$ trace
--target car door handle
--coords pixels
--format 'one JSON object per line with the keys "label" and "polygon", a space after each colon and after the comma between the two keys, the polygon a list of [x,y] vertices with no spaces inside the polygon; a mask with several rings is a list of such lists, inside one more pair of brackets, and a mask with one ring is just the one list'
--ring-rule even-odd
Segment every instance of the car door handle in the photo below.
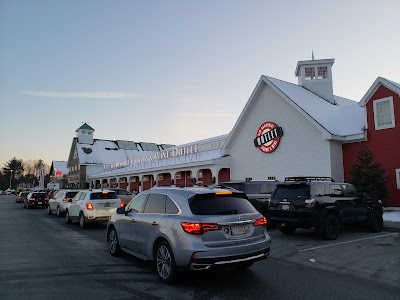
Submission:
{"label": "car door handle", "polygon": [[154,221],[152,224],[154,226],[158,225],[158,223]]}

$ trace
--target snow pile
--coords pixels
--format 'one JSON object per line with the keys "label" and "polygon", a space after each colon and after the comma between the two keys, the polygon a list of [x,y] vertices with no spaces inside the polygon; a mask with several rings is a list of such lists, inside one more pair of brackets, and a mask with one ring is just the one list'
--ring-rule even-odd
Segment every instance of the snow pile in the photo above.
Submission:
{"label": "snow pile", "polygon": [[383,215],[383,220],[385,221],[396,222],[400,222],[400,211],[391,211],[387,212],[384,212]]}

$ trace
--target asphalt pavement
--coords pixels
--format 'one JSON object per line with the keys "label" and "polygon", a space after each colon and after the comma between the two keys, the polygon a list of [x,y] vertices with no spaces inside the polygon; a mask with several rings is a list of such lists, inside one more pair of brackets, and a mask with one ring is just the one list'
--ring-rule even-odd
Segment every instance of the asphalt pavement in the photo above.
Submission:
{"label": "asphalt pavement", "polygon": [[[21,204],[16,204],[13,196],[0,196],[0,299],[162,299],[208,299],[212,300],[225,299],[399,299],[400,286],[396,286],[396,282],[388,284],[373,280],[369,277],[316,267],[312,264],[289,259],[305,252],[294,251],[286,258],[286,253],[297,244],[305,245],[300,239],[302,233],[295,235],[293,240],[288,241],[282,238],[277,231],[271,233],[273,243],[272,258],[254,264],[249,270],[242,272],[231,269],[194,273],[183,273],[178,283],[173,286],[164,285],[159,280],[151,264],[127,255],[116,258],[109,255],[105,239],[105,225],[92,226],[82,231],[77,224],[66,224],[63,218],[47,215],[44,209],[23,209]],[[319,244],[318,240],[308,237],[307,246]]]}

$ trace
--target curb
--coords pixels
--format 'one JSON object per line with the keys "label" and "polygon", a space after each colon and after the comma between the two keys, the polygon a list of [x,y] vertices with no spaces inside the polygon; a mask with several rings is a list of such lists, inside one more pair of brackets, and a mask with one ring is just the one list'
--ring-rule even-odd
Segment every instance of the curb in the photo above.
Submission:
{"label": "curb", "polygon": [[396,232],[400,232],[400,223],[398,222],[396,222],[384,221],[384,225],[383,230],[385,231]]}

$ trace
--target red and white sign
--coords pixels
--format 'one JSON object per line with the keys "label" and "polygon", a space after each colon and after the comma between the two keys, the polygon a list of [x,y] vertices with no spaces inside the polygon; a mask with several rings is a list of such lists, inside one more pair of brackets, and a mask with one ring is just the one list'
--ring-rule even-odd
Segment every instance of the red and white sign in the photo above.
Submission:
{"label": "red and white sign", "polygon": [[280,141],[280,137],[283,135],[283,131],[281,127],[277,126],[275,123],[271,122],[266,122],[261,125],[257,131],[256,137],[254,141],[255,146],[259,148],[262,152],[266,153],[270,153],[274,151],[278,146]]}

